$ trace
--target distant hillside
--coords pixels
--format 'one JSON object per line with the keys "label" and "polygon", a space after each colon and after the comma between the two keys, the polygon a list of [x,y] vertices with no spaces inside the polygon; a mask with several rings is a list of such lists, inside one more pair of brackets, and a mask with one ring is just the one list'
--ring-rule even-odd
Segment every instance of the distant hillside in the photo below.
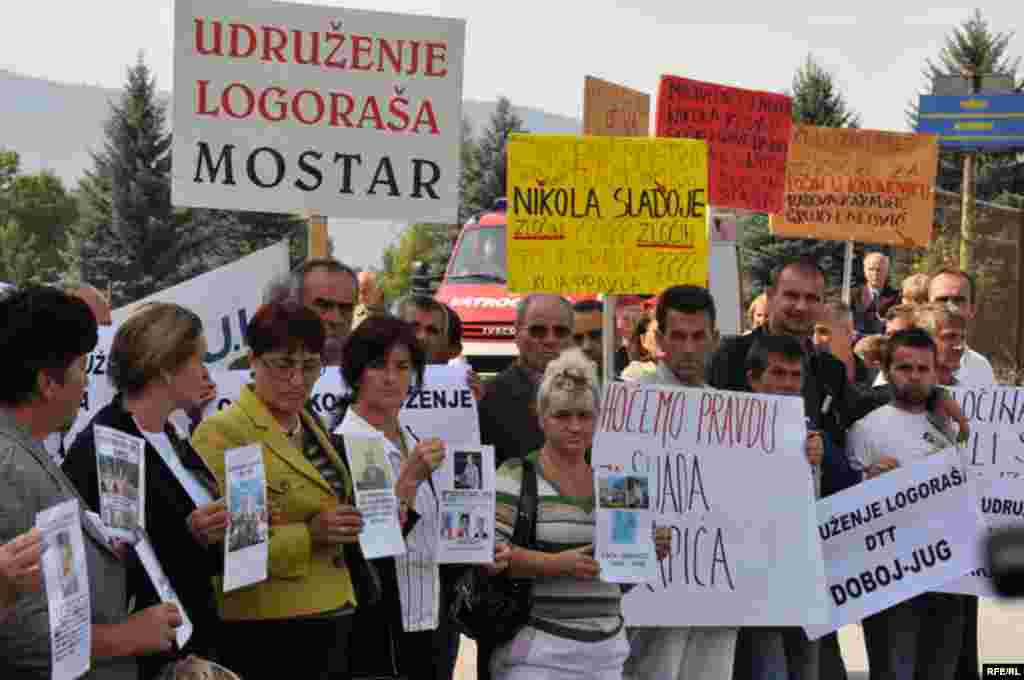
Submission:
{"label": "distant hillside", "polygon": [[[0,146],[16,150],[20,155],[23,169],[28,172],[49,169],[61,178],[68,187],[75,187],[84,171],[92,167],[91,151],[99,149],[103,141],[102,125],[108,114],[110,101],[116,101],[121,92],[95,86],[58,83],[26,76],[0,69]],[[516,113],[523,119],[528,131],[541,133],[579,133],[580,120],[526,107],[516,107]],[[484,127],[496,103],[467,100],[464,104],[464,114],[468,116],[477,132]]]}

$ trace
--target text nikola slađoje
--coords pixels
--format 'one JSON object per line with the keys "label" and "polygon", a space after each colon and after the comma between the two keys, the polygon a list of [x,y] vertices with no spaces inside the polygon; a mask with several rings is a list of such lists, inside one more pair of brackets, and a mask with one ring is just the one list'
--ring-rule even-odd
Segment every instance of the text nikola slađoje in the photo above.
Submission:
{"label": "text nikola sla\u0111oje", "polygon": [[958,468],[952,467],[947,471],[915,486],[909,487],[883,499],[874,501],[862,508],[832,516],[825,523],[819,524],[819,535],[823,541],[836,537],[842,533],[881,518],[887,513],[896,512],[925,499],[932,495],[938,494],[965,483],[966,477]]}
{"label": "text nikola sla\u0111oje", "polygon": [[[681,191],[674,189],[638,189],[619,187],[614,190],[613,199],[621,212],[610,214],[616,218],[689,218],[700,219],[705,216],[705,189],[697,188]],[[602,219],[603,215],[598,193],[595,188],[577,192],[577,188],[551,187],[532,187],[524,189],[514,186],[512,213],[516,215]]]}

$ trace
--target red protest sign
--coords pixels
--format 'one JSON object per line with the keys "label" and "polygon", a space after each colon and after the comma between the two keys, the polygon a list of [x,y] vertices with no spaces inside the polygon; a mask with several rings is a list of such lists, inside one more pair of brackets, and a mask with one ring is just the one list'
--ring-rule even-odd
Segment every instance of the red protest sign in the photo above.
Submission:
{"label": "red protest sign", "polygon": [[707,140],[709,155],[709,184],[710,204],[715,207],[748,209],[760,212],[779,212],[783,206],[786,161],[792,125],[792,100],[784,95],[748,90],[672,76],[663,76],[660,83],[657,104],[656,135],[660,137],[690,138]]}

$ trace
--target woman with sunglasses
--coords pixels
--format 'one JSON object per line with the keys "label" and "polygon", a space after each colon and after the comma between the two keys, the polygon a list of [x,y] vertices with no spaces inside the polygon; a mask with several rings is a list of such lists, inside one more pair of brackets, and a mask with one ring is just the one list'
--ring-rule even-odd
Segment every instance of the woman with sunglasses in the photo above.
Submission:
{"label": "woman with sunglasses", "polygon": [[[156,556],[195,628],[187,644],[178,651],[138,658],[141,679],[154,678],[166,663],[191,654],[214,659],[220,631],[211,578],[220,571],[222,542],[227,524],[226,508],[218,496],[215,480],[186,438],[168,419],[173,411],[195,407],[203,397],[210,377],[202,361],[207,349],[201,321],[192,311],[174,304],[154,303],[142,307],[120,326],[111,346],[108,375],[118,392],[111,403],[99,411],[70,447],[62,467],[93,512],[101,511],[94,427],[105,426],[144,440],[144,526]],[[128,587],[138,612],[162,601],[140,561],[134,558],[129,562]]]}
{"label": "woman with sunglasses", "polygon": [[224,594],[218,584],[217,599],[224,630],[220,651],[224,664],[244,678],[263,678],[285,658],[290,677],[306,679],[348,678],[349,640],[356,600],[346,545],[356,544],[362,525],[361,515],[353,506],[352,482],[347,470],[318,418],[307,407],[308,398],[322,370],[321,354],[325,343],[325,328],[316,314],[298,303],[287,301],[262,305],[248,325],[246,334],[253,384],[243,386],[238,402],[206,419],[195,431],[192,443],[214,473],[220,488],[225,486],[225,451],[256,443],[262,447],[271,524],[267,581]]}

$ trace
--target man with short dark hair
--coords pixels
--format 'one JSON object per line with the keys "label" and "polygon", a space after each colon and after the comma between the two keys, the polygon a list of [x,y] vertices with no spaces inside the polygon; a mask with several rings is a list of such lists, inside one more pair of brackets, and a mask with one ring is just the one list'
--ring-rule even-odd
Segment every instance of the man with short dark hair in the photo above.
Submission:
{"label": "man with short dark hair", "polygon": [[[964,316],[969,327],[976,314],[976,285],[970,274],[956,268],[946,267],[933,274],[929,284],[929,302],[951,305]],[[964,353],[956,377],[959,383],[974,386],[996,384],[994,371],[988,359],[965,345]]]}
{"label": "man with short dark hair", "polygon": [[412,325],[417,339],[427,358],[427,363],[434,364],[447,363],[450,352],[450,347],[448,335],[449,327],[448,315],[445,307],[435,299],[422,295],[410,295],[398,302],[396,313],[397,317]]}
{"label": "man with short dark hair", "polygon": [[[736,640],[736,627],[630,627],[629,632],[631,651],[626,663],[623,677],[632,680],[655,678],[659,680],[727,680],[732,677]],[[684,285],[668,288],[659,296],[656,310],[658,346],[662,354],[653,373],[643,375],[636,380],[645,384],[704,387],[706,361],[717,345],[719,338],[714,300],[708,291],[702,287]]]}
{"label": "man with short dark hair", "polygon": [[[604,302],[594,299],[578,300],[574,305],[574,322],[573,339],[576,346],[580,348],[586,356],[596,364],[598,371],[598,375],[603,377],[603,324]],[[617,377],[625,366],[628,359],[628,354],[617,338],[613,342],[615,362],[615,366],[612,374],[613,378]]]}
{"label": "man with short dark hair", "polygon": [[[5,362],[0,388],[0,544],[33,529],[38,513],[70,499],[79,502],[91,603],[91,680],[134,680],[139,673],[134,657],[173,649],[176,629],[183,622],[175,604],[155,605],[129,617],[126,569],[113,546],[108,543],[98,519],[87,513],[88,506],[41,444],[48,434],[69,426],[77,413],[87,381],[86,358],[97,342],[97,320],[84,302],[53,288],[28,288],[0,301],[0,354]],[[13,620],[0,626],[0,678],[50,679],[52,673],[51,624],[46,594],[33,592],[17,599]]]}
{"label": "man with short dark hair", "polygon": [[494,445],[496,466],[500,466],[506,459],[524,456],[540,448],[544,441],[534,403],[538,386],[548,364],[572,344],[573,312],[571,304],[561,296],[547,294],[532,294],[520,299],[517,309],[515,342],[519,353],[518,360],[485,385],[484,396],[479,405],[482,444]]}
{"label": "man with short dark hair", "polygon": [[[733,677],[748,680],[772,680],[786,677],[790,680],[819,680],[819,642],[809,640],[801,627],[745,627],[740,629],[737,639],[736,664]],[[755,393],[778,395],[801,396],[805,355],[801,344],[794,337],[783,335],[763,335],[753,343],[746,359],[748,381]],[[807,440],[806,455],[811,471],[820,470],[825,446],[819,433],[810,433]]]}
{"label": "man with short dark hair", "polygon": [[[850,458],[869,479],[955,445],[955,436],[942,422],[930,416],[927,410],[929,396],[936,383],[936,344],[922,328],[896,332],[888,341],[883,354],[883,370],[890,385],[893,401],[869,414],[850,428],[848,446]],[[874,677],[907,680],[926,678],[930,680],[953,680],[963,642],[965,626],[965,599],[960,595],[926,592],[866,618],[862,622],[871,671]]]}
{"label": "man with short dark hair", "polygon": [[911,304],[899,304],[891,307],[886,313],[885,320],[884,335],[890,336],[901,330],[908,330],[915,327],[915,321],[917,313],[917,305]]}

